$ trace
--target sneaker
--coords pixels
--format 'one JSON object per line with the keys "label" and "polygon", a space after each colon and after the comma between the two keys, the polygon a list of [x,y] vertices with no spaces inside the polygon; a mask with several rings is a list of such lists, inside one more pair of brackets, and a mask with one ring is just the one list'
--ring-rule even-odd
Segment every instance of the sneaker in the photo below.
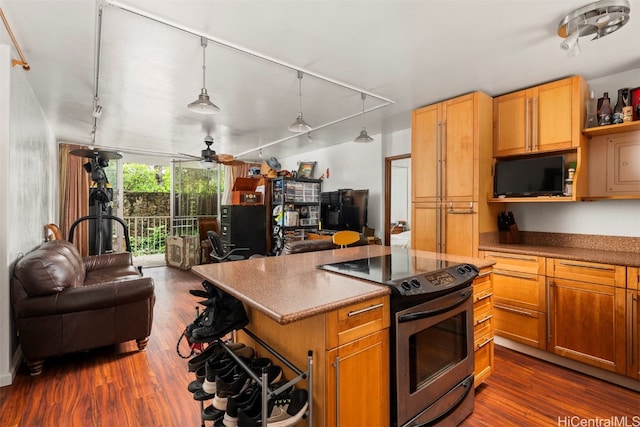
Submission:
{"label": "sneaker", "polygon": [[[221,354],[227,354],[223,349],[216,341],[208,346],[204,351],[192,358],[188,362],[188,372],[196,372],[198,368],[204,365],[207,360],[217,358]],[[229,343],[225,345],[227,345],[231,350],[236,351],[246,346],[242,343]]]}
{"label": "sneaker", "polygon": [[236,379],[234,376],[234,382],[229,383],[220,378],[216,378],[216,393],[212,403],[215,408],[222,410],[226,410],[228,398],[239,394],[249,386],[251,379],[248,374],[243,369]]}
{"label": "sneaker", "polygon": [[[262,401],[262,389],[255,383],[238,396],[233,396],[228,399],[227,408],[222,420],[218,421],[214,427],[238,427],[238,412],[240,408],[252,414],[260,413]],[[272,385],[273,389],[277,389],[285,384],[287,380],[281,380],[282,369],[275,365],[269,374],[270,379],[269,384]],[[289,392],[294,389],[291,385],[286,391]]]}
{"label": "sneaker", "polygon": [[[308,392],[304,389],[294,389],[291,391],[286,391],[273,398],[268,400],[268,410],[267,427],[286,427],[295,425],[303,416],[308,408]],[[258,427],[262,425],[261,417],[262,413],[261,405],[256,405],[247,409],[239,408],[237,427]]]}
{"label": "sneaker", "polygon": [[[218,376],[226,378],[233,369],[238,364],[223,350],[224,354],[220,356],[217,360],[211,358],[205,365],[206,373],[202,389],[209,394],[214,394],[216,389],[215,381]],[[251,360],[255,352],[252,347],[242,347],[232,352],[237,356],[244,361],[245,360]]]}

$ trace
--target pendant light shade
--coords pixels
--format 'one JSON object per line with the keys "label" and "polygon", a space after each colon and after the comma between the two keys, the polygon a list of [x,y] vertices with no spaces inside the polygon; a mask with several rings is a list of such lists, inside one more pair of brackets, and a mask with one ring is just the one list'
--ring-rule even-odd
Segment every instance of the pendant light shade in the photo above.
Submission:
{"label": "pendant light shade", "polygon": [[302,107],[302,98],[301,85],[303,74],[301,71],[298,71],[299,93],[299,111],[298,115],[296,119],[288,128],[290,131],[299,133],[304,132],[308,132],[313,129],[303,118]]}
{"label": "pendant light shade", "polygon": [[205,83],[206,66],[205,57],[205,52],[207,45],[207,40],[205,37],[201,37],[201,45],[203,48],[203,63],[202,67],[203,73],[203,82],[201,92],[196,100],[186,106],[191,111],[201,114],[214,114],[219,112],[220,108],[210,101],[209,95],[208,95]]}
{"label": "pendant light shade", "polygon": [[354,140],[354,142],[362,143],[366,143],[374,141],[374,139],[368,135],[365,126],[364,118],[365,110],[365,103],[366,95],[363,93],[361,93],[362,105],[362,128],[360,133]]}

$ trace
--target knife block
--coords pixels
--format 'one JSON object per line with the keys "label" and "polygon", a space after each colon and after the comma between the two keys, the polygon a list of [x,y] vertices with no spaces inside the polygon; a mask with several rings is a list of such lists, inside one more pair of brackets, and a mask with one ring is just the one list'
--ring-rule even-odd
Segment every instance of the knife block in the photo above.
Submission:
{"label": "knife block", "polygon": [[507,231],[499,231],[499,243],[512,244],[517,244],[521,243],[521,236],[517,226],[517,224],[513,224],[508,228],[511,228]]}

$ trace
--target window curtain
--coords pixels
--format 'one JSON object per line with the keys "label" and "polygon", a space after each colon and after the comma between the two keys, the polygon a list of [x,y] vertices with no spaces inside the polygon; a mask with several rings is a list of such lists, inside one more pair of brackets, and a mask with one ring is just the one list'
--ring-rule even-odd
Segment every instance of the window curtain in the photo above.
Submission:
{"label": "window curtain", "polygon": [[232,189],[235,182],[236,178],[241,177],[248,177],[249,173],[249,169],[252,167],[258,167],[261,165],[258,163],[250,163],[246,162],[241,165],[225,165],[224,168],[224,190],[221,201],[223,205],[228,205],[232,204]]}
{"label": "window curtain", "polygon": [[[59,205],[60,211],[60,228],[63,232],[63,235],[68,237],[70,227],[76,219],[85,216],[89,214],[89,199],[90,177],[88,173],[84,170],[83,165],[88,159],[68,154],[73,149],[85,148],[82,146],[67,144],[59,144],[60,171],[60,201]],[[83,257],[89,255],[88,229],[89,221],[84,221],[78,225],[74,231],[74,237],[73,242]]]}

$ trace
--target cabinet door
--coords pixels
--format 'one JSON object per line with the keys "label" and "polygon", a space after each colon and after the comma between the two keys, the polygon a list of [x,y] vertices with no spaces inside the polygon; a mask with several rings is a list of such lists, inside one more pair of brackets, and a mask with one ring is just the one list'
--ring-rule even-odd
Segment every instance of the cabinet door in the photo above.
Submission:
{"label": "cabinet door", "polygon": [[627,347],[627,352],[629,359],[627,369],[627,375],[632,378],[640,380],[640,291],[632,290],[627,290],[627,326],[628,330]]}
{"label": "cabinet door", "polygon": [[472,213],[468,213],[469,208],[469,203],[461,203],[452,203],[442,207],[442,213],[445,217],[444,238],[444,248],[442,252],[447,254],[471,257],[477,257],[478,240],[479,238],[477,227],[477,212]]}
{"label": "cabinet door", "polygon": [[444,191],[443,198],[449,201],[454,200],[464,200],[469,201],[478,200],[474,184],[474,173],[478,163],[475,154],[476,131],[477,125],[475,120],[474,95],[470,94],[465,96],[453,99],[445,102],[444,116],[443,161],[444,172],[443,177],[444,181],[443,185]]}
{"label": "cabinet door", "polygon": [[530,150],[530,137],[529,133],[530,129],[529,115],[531,106],[530,105],[526,90],[520,91],[494,98],[494,156],[497,157],[524,153]]}
{"label": "cabinet door", "polygon": [[412,201],[416,202],[423,201],[435,201],[438,194],[437,183],[439,182],[440,166],[438,162],[438,155],[439,151],[438,144],[441,137],[442,130],[441,115],[441,104],[436,104],[415,110],[412,114],[412,145],[411,150],[412,193]]}
{"label": "cabinet door", "polygon": [[390,414],[389,365],[389,346],[388,329],[381,331],[363,338],[328,352],[326,362],[326,375],[327,393],[326,397],[327,411],[327,426],[347,426],[388,427]]}
{"label": "cabinet door", "polygon": [[556,354],[604,369],[622,374],[626,373],[625,341],[625,289],[603,285],[556,278],[550,279],[550,313],[551,318],[549,344],[548,350]]}
{"label": "cabinet door", "polygon": [[439,205],[435,203],[413,203],[412,210],[412,230],[411,237],[412,241],[411,246],[412,249],[429,251],[435,252],[439,251],[438,240],[440,234],[438,230],[438,222],[440,215],[439,210]]}
{"label": "cabinet door", "polygon": [[536,93],[533,98],[533,115],[532,138],[533,144],[532,151],[560,150],[572,147],[573,134],[574,126],[581,127],[582,123],[573,123],[572,114],[575,108],[580,108],[580,103],[575,107],[573,101],[573,77],[538,86]]}

